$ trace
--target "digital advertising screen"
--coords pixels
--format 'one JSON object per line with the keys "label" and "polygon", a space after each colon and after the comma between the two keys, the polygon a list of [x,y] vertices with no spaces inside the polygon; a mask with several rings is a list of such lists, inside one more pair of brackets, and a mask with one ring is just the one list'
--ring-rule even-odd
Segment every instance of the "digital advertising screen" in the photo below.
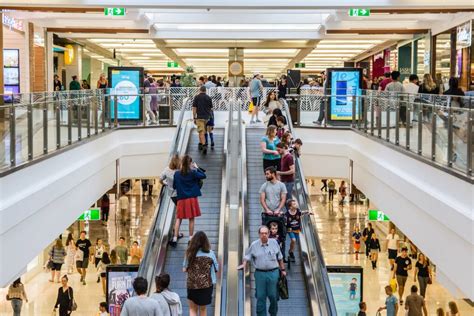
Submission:
{"label": "digital advertising screen", "polygon": [[7,85],[19,85],[19,68],[4,68],[4,84]]}
{"label": "digital advertising screen", "polygon": [[[139,67],[109,67],[108,71],[110,90],[110,95],[117,95],[118,101],[117,109],[118,113],[117,115],[119,121],[142,121],[142,99],[137,95],[140,93],[140,89],[143,85],[143,68]],[[110,114],[112,119],[115,119],[114,114],[114,98],[111,98]]]}
{"label": "digital advertising screen", "polygon": [[19,67],[19,50],[17,49],[4,49],[3,52],[3,57],[4,67]]}
{"label": "digital advertising screen", "polygon": [[[328,77],[328,81],[327,85],[330,89],[331,93],[328,117],[332,122],[347,122],[352,121],[352,114],[354,101],[352,96],[361,94],[362,76],[362,68],[332,68],[327,70]],[[356,99],[355,101],[356,111],[356,119],[359,119],[359,114],[360,100]]]}
{"label": "digital advertising screen", "polygon": [[107,275],[106,281],[107,281],[106,288],[107,286],[107,301],[109,309],[110,316],[120,316],[121,311],[124,303],[128,298],[134,296],[133,283],[134,279],[137,277],[139,265],[117,265],[115,266],[108,266],[106,271]]}
{"label": "digital advertising screen", "polygon": [[363,299],[363,268],[359,266],[327,266],[328,275],[337,311],[337,315],[342,316],[356,316],[359,310],[359,304]]}

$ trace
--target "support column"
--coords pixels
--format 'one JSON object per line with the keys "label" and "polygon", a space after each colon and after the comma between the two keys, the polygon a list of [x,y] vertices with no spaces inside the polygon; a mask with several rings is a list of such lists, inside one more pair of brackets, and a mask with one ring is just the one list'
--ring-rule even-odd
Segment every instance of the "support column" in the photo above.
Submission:
{"label": "support column", "polygon": [[242,67],[242,71],[241,75],[234,75],[230,73],[228,73],[229,82],[229,86],[232,87],[239,87],[240,82],[245,76],[244,52],[244,48],[229,48],[229,64],[232,62],[237,62],[241,63]]}
{"label": "support column", "polygon": [[28,33],[28,41],[29,63],[29,78],[30,76],[29,85],[29,91],[30,93],[35,91],[34,87],[35,79],[35,59],[34,38],[34,24],[30,22],[29,21],[26,32]]}
{"label": "support column", "polygon": [[[3,59],[3,25],[4,24],[0,25],[0,76],[0,94],[1,96],[4,92],[4,77],[3,66],[4,68]],[[3,109],[0,109],[0,135],[4,135],[3,134],[5,130],[5,112],[7,112]],[[0,21],[3,21],[3,14],[0,10]],[[0,97],[0,105],[3,105],[3,97]]]}
{"label": "support column", "polygon": [[47,32],[45,27],[44,38],[45,60],[45,79],[46,91],[53,91],[54,89],[54,72],[53,49],[53,33],[49,32]]}

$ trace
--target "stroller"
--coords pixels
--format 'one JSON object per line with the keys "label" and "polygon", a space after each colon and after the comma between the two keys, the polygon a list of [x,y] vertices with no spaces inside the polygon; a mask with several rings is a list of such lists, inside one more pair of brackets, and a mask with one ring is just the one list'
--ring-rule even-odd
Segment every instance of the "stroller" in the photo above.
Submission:
{"label": "stroller", "polygon": [[283,255],[283,260],[287,263],[288,267],[289,270],[291,265],[290,260],[286,261],[286,254],[285,250],[286,246],[286,237],[287,233],[286,220],[283,214],[279,216],[277,216],[267,215],[266,213],[262,213],[262,225],[264,225],[271,229],[271,225],[272,223],[276,223],[278,227],[278,237],[276,238],[279,244],[281,251]]}

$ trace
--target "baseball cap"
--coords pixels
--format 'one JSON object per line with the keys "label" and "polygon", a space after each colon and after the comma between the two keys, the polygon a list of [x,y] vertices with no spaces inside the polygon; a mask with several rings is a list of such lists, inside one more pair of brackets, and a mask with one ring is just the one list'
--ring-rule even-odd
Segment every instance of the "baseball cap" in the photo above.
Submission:
{"label": "baseball cap", "polygon": [[253,75],[254,78],[259,75],[261,74],[258,72],[254,72]]}

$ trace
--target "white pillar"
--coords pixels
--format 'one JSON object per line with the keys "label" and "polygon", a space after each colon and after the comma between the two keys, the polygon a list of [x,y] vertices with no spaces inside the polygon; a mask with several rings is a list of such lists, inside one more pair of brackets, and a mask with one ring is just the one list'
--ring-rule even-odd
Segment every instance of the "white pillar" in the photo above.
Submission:
{"label": "white pillar", "polygon": [[46,90],[49,91],[53,91],[54,89],[54,72],[53,49],[53,33],[49,32],[48,33],[45,28],[44,36],[45,62],[45,72]]}

